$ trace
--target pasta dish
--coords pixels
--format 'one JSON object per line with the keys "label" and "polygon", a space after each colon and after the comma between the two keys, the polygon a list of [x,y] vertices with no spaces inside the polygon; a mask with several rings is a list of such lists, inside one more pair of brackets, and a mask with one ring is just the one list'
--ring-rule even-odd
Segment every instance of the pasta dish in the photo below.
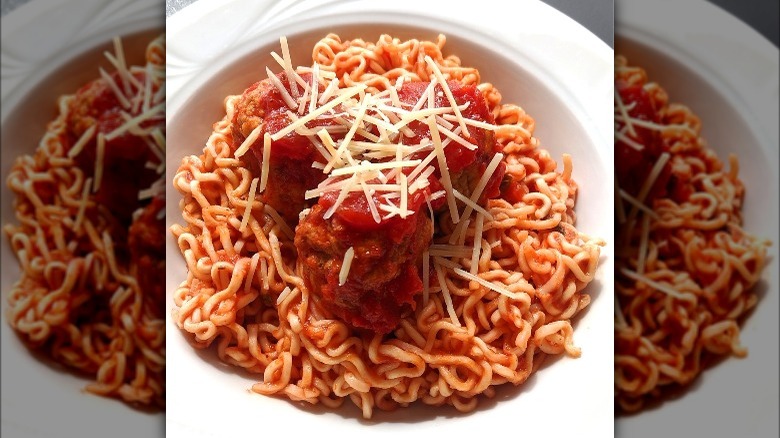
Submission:
{"label": "pasta dish", "polygon": [[286,38],[281,38],[281,55],[273,53],[279,72],[266,68],[266,77],[225,100],[225,117],[216,122],[201,154],[184,157],[172,183],[181,196],[182,222],[171,229],[188,269],[187,276],[174,293],[173,320],[196,348],[214,348],[220,360],[259,376],[251,391],[334,408],[348,398],[369,419],[376,409],[391,410],[419,401],[429,405],[450,405],[463,412],[475,409],[479,395],[492,396],[498,384],[521,385],[548,355],[580,356],[573,340],[572,319],[591,302],[584,288],[593,280],[603,242],[578,231],[574,226],[577,185],[572,178],[572,157],[563,155],[561,168],[533,135],[535,122],[519,105],[503,103],[500,92],[456,56],[444,54],[445,36],[434,41],[402,40],[384,34],[375,43],[328,34],[313,46],[311,66],[293,66]]}
{"label": "pasta dish", "polygon": [[672,102],[662,86],[650,80],[643,69],[629,64],[625,57],[617,56],[615,64],[615,103],[616,203],[616,231],[617,243],[615,322],[615,407],[622,412],[638,411],[669,391],[689,385],[713,360],[730,355],[744,358],[748,353],[739,340],[741,322],[758,300],[752,289],[760,277],[769,243],[743,231],[741,211],[745,188],[739,178],[738,158],[732,154],[725,166],[701,137],[701,122],[688,107]]}
{"label": "pasta dish", "polygon": [[15,196],[16,223],[4,225],[4,231],[21,267],[21,276],[9,293],[7,315],[9,323],[25,343],[63,365],[95,380],[85,387],[91,393],[120,399],[134,406],[161,410],[164,406],[165,335],[162,314],[164,290],[164,167],[165,139],[164,116],[165,47],[162,35],[147,45],[144,65],[130,66],[119,38],[114,38],[114,52],[104,52],[111,71],[96,69],[100,77],[82,86],[75,94],[59,97],[57,118],[51,121],[35,153],[18,157],[5,181]]}

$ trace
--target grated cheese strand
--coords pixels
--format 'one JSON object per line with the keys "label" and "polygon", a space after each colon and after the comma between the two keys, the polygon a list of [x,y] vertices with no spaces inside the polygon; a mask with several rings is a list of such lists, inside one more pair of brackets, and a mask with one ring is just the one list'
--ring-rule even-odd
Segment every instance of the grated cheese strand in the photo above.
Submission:
{"label": "grated cheese strand", "polygon": [[615,131],[615,137],[617,140],[622,142],[634,149],[638,151],[642,151],[644,149],[644,145],[632,139],[626,135],[618,131]]}
{"label": "grated cheese strand", "polygon": [[300,126],[302,126],[320,116],[326,112],[334,108],[338,105],[346,101],[362,91],[366,85],[358,86],[357,85],[348,89],[342,94],[323,105],[313,112],[311,112],[292,123],[271,136],[273,140],[276,141],[293,131]]}
{"label": "grated cheese strand", "polygon": [[267,131],[264,135],[264,144],[262,158],[262,167],[260,181],[259,192],[262,193],[266,188],[270,170],[270,156],[272,145],[271,135]]}
{"label": "grated cheese strand", "polygon": [[76,233],[80,232],[81,225],[84,221],[85,211],[88,203],[89,189],[92,184],[92,178],[87,178],[83,184],[82,190],[81,199],[76,217],[73,228]]}
{"label": "grated cheese strand", "polygon": [[84,132],[73,146],[68,152],[68,157],[73,158],[77,156],[94,136],[94,135],[98,126],[93,124],[86,130]]}
{"label": "grated cheese strand", "polygon": [[343,153],[347,151],[347,147],[351,141],[360,126],[363,117],[366,113],[369,101],[369,95],[364,94],[360,100],[358,112],[351,123],[350,129],[345,136],[331,161],[326,165],[325,170],[327,173],[335,164],[335,160],[340,159]]}
{"label": "grated cheese strand", "polygon": [[406,218],[411,213],[408,209],[408,187],[406,175],[400,172],[400,196],[401,194],[400,208],[402,212],[401,215],[402,218]]}
{"label": "grated cheese strand", "polygon": [[629,132],[632,136],[637,137],[637,134],[631,122],[631,119],[628,114],[626,107],[623,102],[619,92],[616,87],[614,93],[615,97],[615,101],[617,105],[619,111],[625,119],[626,127],[628,128]]}
{"label": "grated cheese strand", "polygon": [[[305,90],[309,89],[309,84],[299,75],[297,70],[291,70],[293,74],[295,81],[299,86]],[[279,56],[276,52],[271,52],[271,55],[278,64],[284,69],[285,67],[285,62],[283,58]]]}
{"label": "grated cheese strand", "polygon": [[667,131],[677,131],[679,130],[688,132],[695,135],[697,133],[690,126],[683,124],[659,124],[646,120],[634,118],[625,119],[619,115],[615,115],[615,121],[623,121],[628,123],[629,119],[636,126],[662,132]]}
{"label": "grated cheese strand", "polygon": [[318,97],[319,87],[319,64],[315,63],[312,69],[311,84],[311,91],[309,103],[309,112],[313,112],[316,110]]}
{"label": "grated cheese strand", "polygon": [[246,154],[251,146],[256,141],[260,134],[263,130],[263,124],[260,124],[256,127],[255,127],[242,143],[236,150],[233,155],[237,158],[239,158]]}
{"label": "grated cheese strand", "polygon": [[266,71],[268,78],[274,87],[279,91],[282,98],[286,105],[291,109],[296,107],[295,100],[284,86],[276,75],[266,66]]}
{"label": "grated cheese strand", "polygon": [[334,214],[336,210],[341,204],[344,200],[350,191],[350,188],[354,186],[357,182],[357,174],[350,177],[342,188],[336,200],[332,206],[324,213],[323,218],[327,220]]}
{"label": "grated cheese strand", "polygon": [[[497,168],[503,157],[503,153],[496,153],[477,184],[470,198],[473,204],[477,204],[489,180]],[[455,229],[449,240],[450,243],[454,243],[462,234],[465,234],[465,228],[461,225]],[[471,215],[473,208],[471,205],[467,204],[464,212],[463,217],[467,218]]]}
{"label": "grated cheese strand", "polygon": [[445,303],[448,315],[454,325],[459,327],[462,325],[460,323],[453,305],[452,298],[450,294],[449,289],[446,283],[443,270],[440,264],[434,262],[434,266],[441,289],[442,293]]}
{"label": "grated cheese strand", "polygon": [[426,120],[429,127],[434,145],[434,149],[439,166],[442,184],[446,192],[448,205],[451,217],[453,223],[456,224],[460,221],[459,213],[457,207],[452,184],[441,140],[434,117],[430,115]]}
{"label": "grated cheese strand", "polygon": [[381,218],[377,209],[376,203],[368,186],[364,181],[361,181],[360,184],[368,203],[369,209],[372,215],[373,220],[378,224],[381,222]]}
{"label": "grated cheese strand", "polygon": [[99,70],[100,75],[109,86],[109,87],[117,98],[124,109],[128,109],[131,107],[131,103],[120,89],[114,80],[106,72],[102,67]]}
{"label": "grated cheese strand", "polygon": [[148,110],[133,118],[128,120],[122,125],[105,136],[107,141],[110,141],[120,136],[133,127],[137,127],[146,120],[155,116],[159,113],[164,113],[165,107],[165,102],[156,105]]}
{"label": "grated cheese strand", "polygon": [[251,183],[247,199],[247,202],[242,219],[239,229],[239,232],[243,233],[247,227],[249,218],[251,215],[252,210],[255,199],[255,196],[258,184],[258,178],[254,178]]}
{"label": "grated cheese strand", "polygon": [[482,235],[484,224],[485,215],[478,215],[475,226],[475,235],[473,241],[473,247],[471,257],[470,274],[475,275],[478,273],[479,260],[481,253]]}
{"label": "grated cheese strand", "polygon": [[293,70],[287,40],[285,36],[280,37],[280,42],[284,64],[284,69],[287,76],[291,91],[293,97],[297,99],[300,95],[298,89],[295,76],[298,74]]}
{"label": "grated cheese strand", "polygon": [[290,240],[294,240],[294,233],[292,229],[275,209],[267,204],[264,204],[263,208],[266,213],[269,214],[274,221],[281,229]]}
{"label": "grated cheese strand", "polygon": [[639,210],[657,220],[659,219],[658,214],[649,207],[641,202],[636,198],[627,193],[623,189],[619,189],[619,198],[624,199],[630,203],[633,207]]}
{"label": "grated cheese strand", "polygon": [[662,292],[672,297],[679,299],[684,299],[686,298],[683,293],[671,287],[655,281],[643,275],[641,275],[634,271],[630,270],[626,268],[621,268],[621,273],[633,280],[643,283],[647,285],[660,292]]}
{"label": "grated cheese strand", "polygon": [[339,286],[343,286],[346,282],[350,271],[352,262],[354,258],[354,247],[349,247],[345,253],[342,264],[339,274]]}
{"label": "grated cheese strand", "polygon": [[454,194],[457,199],[465,203],[469,208],[470,206],[472,210],[477,212],[479,216],[483,216],[492,221],[493,217],[491,213],[480,206],[469,198],[459,192],[458,190],[454,189]]}
{"label": "grated cheese strand", "polygon": [[445,78],[437,65],[427,54],[424,61],[429,65],[438,81],[441,85],[457,118],[464,135],[466,138],[470,138],[470,134],[465,123],[464,118],[450,89]]}

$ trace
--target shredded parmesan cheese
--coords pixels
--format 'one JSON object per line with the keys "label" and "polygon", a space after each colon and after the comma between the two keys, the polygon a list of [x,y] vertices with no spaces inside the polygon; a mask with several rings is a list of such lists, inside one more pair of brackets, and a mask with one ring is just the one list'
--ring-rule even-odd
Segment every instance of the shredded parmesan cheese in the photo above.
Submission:
{"label": "shredded parmesan cheese", "polygon": [[99,71],[100,75],[109,86],[109,87],[117,98],[123,108],[128,109],[131,107],[131,103],[120,89],[114,80],[104,69],[100,68]]}
{"label": "shredded parmesan cheese", "polygon": [[307,114],[279,131],[272,136],[272,140],[276,141],[293,131],[298,127],[303,126],[310,121],[315,119],[331,109],[353,97],[355,95],[364,90],[365,85],[355,86],[345,90],[342,94],[326,103],[313,112]]}
{"label": "shredded parmesan cheese", "polygon": [[434,268],[436,272],[438,280],[445,303],[447,312],[452,323],[459,327],[461,326],[452,302],[452,299],[446,281],[443,270],[440,264],[434,262]]}
{"label": "shredded parmesan cheese", "polygon": [[266,189],[270,168],[270,157],[272,142],[270,134],[267,131],[264,136],[264,145],[262,157],[262,167],[260,181],[259,192],[261,193]]}
{"label": "shredded parmesan cheese", "polygon": [[[503,158],[503,154],[497,153],[490,162],[477,184],[470,198],[473,204],[477,204],[487,184]],[[462,225],[458,225],[450,238],[450,243],[454,243],[463,233],[465,235],[466,227]],[[467,204],[464,212],[463,217],[468,218],[471,214],[473,210],[473,205]]]}
{"label": "shredded parmesan cheese", "polygon": [[280,37],[280,42],[284,64],[284,70],[288,78],[289,85],[292,93],[293,97],[298,98],[300,94],[299,95],[298,87],[296,84],[296,72],[293,70],[287,40],[285,36]]}
{"label": "shredded parmesan cheese", "polygon": [[475,226],[475,235],[473,241],[473,247],[471,257],[470,274],[476,275],[478,271],[479,259],[481,252],[482,235],[484,224],[485,215],[478,215]]}
{"label": "shredded parmesan cheese", "polygon": [[258,178],[254,178],[251,182],[249,192],[247,198],[247,202],[242,219],[239,229],[239,232],[243,233],[247,227],[249,218],[251,215],[252,210],[255,199],[255,196],[258,184]]}
{"label": "shredded parmesan cheese", "polygon": [[276,210],[267,204],[264,204],[263,208],[266,213],[269,214],[274,221],[281,229],[290,240],[294,240],[294,233],[293,231],[286,222]]}
{"label": "shredded parmesan cheese", "polygon": [[655,219],[659,219],[657,213],[634,197],[629,194],[623,190],[619,188],[619,198],[627,200],[632,206],[640,210],[644,213]]}
{"label": "shredded parmesan cheese", "polygon": [[346,252],[344,256],[342,266],[339,275],[339,286],[343,286],[346,282],[349,274],[352,262],[354,258],[354,247],[349,247]]}
{"label": "shredded parmesan cheese", "polygon": [[466,138],[470,138],[470,134],[466,126],[466,123],[454,97],[441,71],[434,61],[430,57],[426,55],[425,60],[431,69],[445,93],[449,101],[464,135]]}
{"label": "shredded parmesan cheese", "polygon": [[645,284],[660,292],[665,293],[670,296],[679,299],[686,299],[685,295],[679,291],[669,286],[655,281],[643,275],[641,275],[634,271],[630,270],[626,268],[621,268],[621,273],[634,280]]}
{"label": "shredded parmesan cheese", "polygon": [[297,106],[294,99],[287,90],[276,75],[266,66],[266,72],[269,79],[272,85],[279,91],[282,98],[286,105],[291,109]]}
{"label": "shredded parmesan cheese", "polygon": [[78,233],[80,231],[81,225],[84,220],[85,211],[88,203],[89,189],[92,183],[92,178],[87,178],[84,182],[82,189],[82,194],[76,218],[73,227],[74,231]]}
{"label": "shredded parmesan cheese", "polygon": [[614,92],[615,99],[619,112],[623,116],[630,134],[636,138],[637,134],[634,128],[625,105],[624,104],[619,92],[616,88]]}
{"label": "shredded parmesan cheese", "polygon": [[242,157],[248,151],[252,144],[256,141],[260,134],[263,130],[263,124],[260,124],[256,127],[255,127],[242,143],[236,150],[234,153],[234,157],[238,158]]}
{"label": "shredded parmesan cheese", "polygon": [[143,122],[164,113],[165,103],[161,103],[156,105],[148,110],[133,118],[128,120],[122,125],[106,135],[106,140],[110,141],[118,137],[134,127],[138,127]]}
{"label": "shredded parmesan cheese", "polygon": [[434,149],[439,166],[442,184],[447,195],[447,200],[452,222],[456,224],[458,223],[460,219],[455,199],[454,190],[451,180],[440,136],[433,116],[429,116],[426,121],[429,127],[434,145]]}
{"label": "shredded parmesan cheese", "polygon": [[98,126],[93,124],[86,130],[84,132],[73,146],[68,152],[68,157],[73,158],[77,156],[94,136],[94,135]]}

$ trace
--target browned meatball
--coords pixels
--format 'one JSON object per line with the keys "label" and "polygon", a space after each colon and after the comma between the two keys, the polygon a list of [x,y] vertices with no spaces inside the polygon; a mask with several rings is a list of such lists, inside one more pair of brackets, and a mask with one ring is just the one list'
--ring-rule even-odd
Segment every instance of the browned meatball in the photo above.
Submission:
{"label": "browned meatball", "polygon": [[[129,132],[125,132],[115,138],[106,141],[103,160],[103,176],[99,190],[95,195],[98,202],[103,205],[124,225],[129,225],[132,219],[132,213],[142,205],[138,197],[139,190],[148,188],[159,176],[156,170],[147,166],[147,163],[160,164],[160,159],[144,139]],[[68,142],[73,145],[92,125],[96,126],[96,133],[91,140],[75,158],[76,163],[88,177],[94,176],[97,158],[97,133],[108,134],[125,124],[125,116],[133,117],[138,115],[123,107],[106,81],[102,78],[91,82],[81,88],[70,102],[67,123]],[[147,128],[162,124],[163,112],[141,123],[141,127]],[[136,73],[136,77],[142,84],[145,80],[143,73]],[[113,76],[115,82],[122,83],[117,72]]]}
{"label": "browned meatball", "polygon": [[[444,150],[445,156],[453,187],[465,196],[470,196],[496,153],[501,151],[501,147],[496,141],[494,131],[468,125],[469,139],[461,132],[462,137],[477,147],[470,149],[453,141]],[[447,81],[457,105],[469,104],[461,114],[465,118],[482,122],[494,123],[494,119],[482,94],[475,85],[464,85],[456,81]],[[398,93],[399,99],[409,105],[414,105],[428,88],[430,82],[409,82],[403,84]],[[505,165],[502,161],[491,177],[480,198],[479,203],[499,195],[499,186],[504,174]],[[415,135],[401,137],[404,144],[417,144],[424,138],[431,138],[431,133],[428,125],[419,121],[414,121],[408,125]],[[439,84],[434,89],[435,94],[434,107],[450,107],[450,102]],[[452,122],[457,126],[458,122]]]}
{"label": "browned meatball", "polygon": [[[265,190],[262,194],[263,201],[278,211],[287,222],[294,226],[298,221],[298,214],[310,204],[305,201],[305,191],[317,186],[327,176],[320,170],[312,167],[312,163],[316,161],[322,162],[323,158],[308,138],[293,131],[273,142],[270,154],[268,182]],[[293,122],[287,114],[289,109],[280,92],[269,80],[269,78],[254,84],[246,90],[236,104],[231,126],[233,138],[233,150],[238,149],[255,128],[260,127],[261,132],[246,154],[241,156],[241,160],[255,176],[260,176],[262,165],[264,142],[263,138],[265,133],[275,134]],[[323,126],[333,122],[318,119],[307,124],[308,127]],[[281,73],[277,76],[285,88],[290,92],[290,85],[285,74]],[[303,73],[302,78],[307,81],[311,81],[311,75]]]}
{"label": "browned meatball", "polygon": [[[319,295],[326,306],[341,319],[354,327],[368,329],[378,333],[387,333],[395,328],[403,315],[413,310],[415,295],[422,291],[423,286],[420,276],[421,254],[430,244],[433,226],[429,217],[420,207],[426,204],[421,190],[410,202],[411,207],[416,213],[404,219],[396,217],[375,223],[367,209],[362,194],[348,197],[332,217],[325,219],[324,214],[334,201],[335,193],[326,194],[301,221],[296,230],[295,243],[304,278],[312,293]],[[345,284],[340,284],[339,279],[345,254],[350,247],[355,251]]]}

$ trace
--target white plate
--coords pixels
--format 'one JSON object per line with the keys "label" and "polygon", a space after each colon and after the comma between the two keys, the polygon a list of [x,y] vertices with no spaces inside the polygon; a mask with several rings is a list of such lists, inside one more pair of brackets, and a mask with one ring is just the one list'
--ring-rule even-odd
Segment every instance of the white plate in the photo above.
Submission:
{"label": "white plate", "polygon": [[[121,34],[128,55],[137,63],[143,62],[145,45],[164,27],[163,10],[157,0],[68,0],[46,1],[39,0],[25,4],[2,18],[2,190],[2,224],[15,221],[12,204],[14,197],[5,184],[5,177],[17,156],[34,152],[48,122],[56,116],[56,98],[62,94],[73,94],[82,85],[98,76],[97,63],[102,60],[102,51],[111,49],[111,38]],[[139,436],[156,436],[162,431],[163,415],[140,412],[118,401],[84,393],[83,388],[90,380],[62,371],[34,358],[9,326],[5,316],[8,292],[20,276],[19,266],[3,234],[0,246],[2,253],[2,319],[0,329],[2,348],[2,436],[28,437]]]}
{"label": "white plate", "polygon": [[[238,434],[278,432],[305,436],[326,431],[341,436],[363,435],[367,432],[396,435],[473,436],[483,431],[500,430],[521,434],[550,433],[573,436],[611,436],[613,432],[613,345],[612,252],[613,222],[608,214],[613,208],[612,100],[613,52],[605,43],[557,10],[537,1],[514,2],[506,9],[475,7],[473,2],[438,3],[409,0],[386,2],[356,1],[231,1],[201,0],[167,19],[167,173],[170,181],[185,154],[200,154],[213,124],[224,115],[223,97],[239,93],[264,75],[264,68],[281,35],[287,35],[294,64],[309,64],[312,44],[330,31],[374,41],[381,33],[430,39],[440,32],[448,36],[446,51],[459,55],[464,64],[479,67],[483,79],[497,85],[506,102],[518,102],[535,118],[540,142],[558,159],[564,151],[573,155],[574,175],[581,189],[578,201],[578,229],[609,240],[596,280],[588,287],[595,300],[576,324],[575,341],[584,351],[580,359],[561,358],[540,371],[519,388],[501,388],[496,400],[482,400],[477,411],[463,416],[450,407],[434,408],[419,404],[390,413],[376,412],[372,421],[361,420],[359,411],[349,401],[338,411],[301,406],[280,398],[264,397],[248,391],[257,378],[218,364],[211,353],[194,351],[169,317],[167,328],[167,436],[229,436]],[[167,244],[167,283],[169,314],[174,290],[185,279],[186,267],[172,237]],[[167,221],[182,221],[177,193],[167,197]]]}
{"label": "white plate", "polygon": [[702,120],[703,136],[720,157],[724,158],[733,151],[740,159],[740,176],[747,186],[743,214],[746,229],[755,235],[771,239],[770,258],[758,287],[761,298],[755,311],[744,324],[741,337],[742,344],[750,350],[746,359],[731,358],[706,371],[683,396],[638,415],[617,418],[617,434],[634,437],[681,436],[719,436],[778,437],[778,248],[780,241],[778,232],[778,49],[742,22],[706,1],[621,1],[616,7],[616,52],[625,54],[631,64],[645,67],[650,78],[667,89],[671,101],[688,105]]}

